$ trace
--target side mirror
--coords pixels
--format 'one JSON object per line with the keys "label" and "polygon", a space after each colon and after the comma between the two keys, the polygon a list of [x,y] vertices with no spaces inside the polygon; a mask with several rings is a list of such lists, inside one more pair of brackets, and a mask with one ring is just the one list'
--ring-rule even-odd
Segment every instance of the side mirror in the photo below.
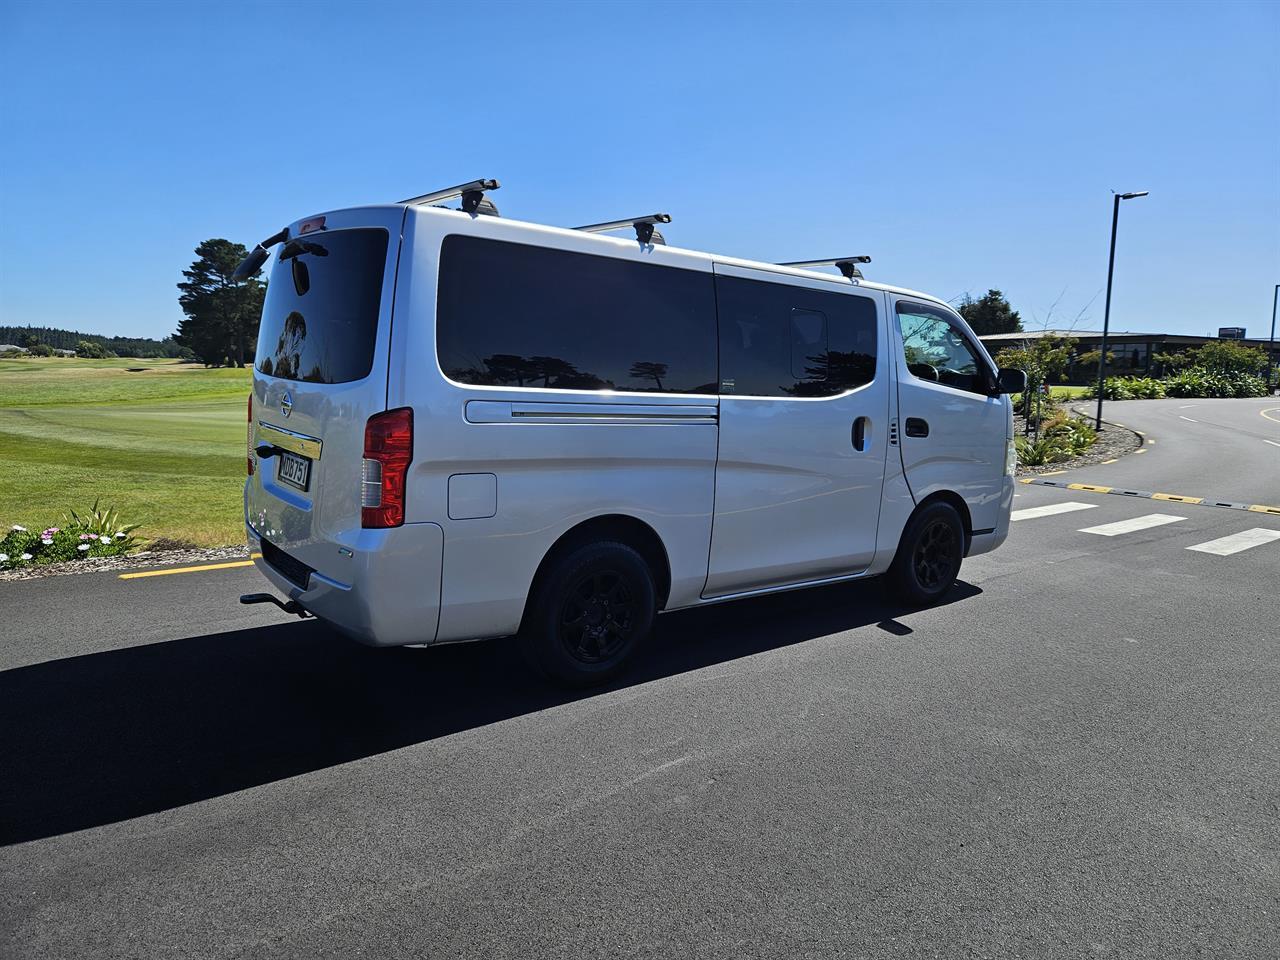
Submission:
{"label": "side mirror", "polygon": [[1027,377],[1025,371],[1014,368],[1002,368],[997,371],[998,391],[1001,394],[1025,393],[1027,386]]}

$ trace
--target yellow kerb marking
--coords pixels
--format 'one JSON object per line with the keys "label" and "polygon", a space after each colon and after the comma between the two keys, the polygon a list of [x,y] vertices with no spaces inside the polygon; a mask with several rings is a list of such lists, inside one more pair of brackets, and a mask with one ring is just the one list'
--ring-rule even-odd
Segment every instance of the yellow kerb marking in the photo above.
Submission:
{"label": "yellow kerb marking", "polygon": [[1280,419],[1269,415],[1273,413],[1280,413],[1280,407],[1270,408],[1259,411],[1260,415],[1261,416],[1269,420],[1280,423]]}
{"label": "yellow kerb marking", "polygon": [[1198,504],[1203,502],[1203,498],[1197,497],[1192,497],[1162,493],[1154,493],[1152,499]]}
{"label": "yellow kerb marking", "polygon": [[[168,575],[245,567],[253,565],[253,559],[248,560],[156,570],[151,570],[120,574],[118,579],[133,579]],[[252,558],[259,558],[261,554],[252,554]]]}
{"label": "yellow kerb marking", "polygon": [[[1048,471],[1040,475],[1042,476],[1050,476],[1059,475],[1068,472],[1065,470],[1058,470],[1054,471]],[[1023,481],[1026,482],[1031,482],[1029,481]]]}
{"label": "yellow kerb marking", "polygon": [[1275,507],[1263,505],[1251,505],[1247,509],[1252,512],[1257,512],[1280,515],[1280,507]]}
{"label": "yellow kerb marking", "polygon": [[1029,484],[1033,483],[1035,478],[1021,478],[1018,482],[1025,484]]}
{"label": "yellow kerb marking", "polygon": [[1138,454],[1143,454],[1147,452],[1146,448],[1142,448],[1135,452]]}
{"label": "yellow kerb marking", "polygon": [[1067,485],[1069,489],[1100,493],[1110,493],[1113,488],[1106,486],[1101,486],[1076,483]]}
{"label": "yellow kerb marking", "polygon": [[1102,465],[1112,464],[1113,463],[1118,462],[1118,458],[1114,458],[1104,461],[1102,461]]}

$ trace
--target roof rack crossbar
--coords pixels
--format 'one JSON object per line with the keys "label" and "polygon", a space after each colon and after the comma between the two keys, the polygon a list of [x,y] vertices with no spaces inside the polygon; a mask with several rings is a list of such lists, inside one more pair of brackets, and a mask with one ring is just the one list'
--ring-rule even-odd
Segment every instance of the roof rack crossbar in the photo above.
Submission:
{"label": "roof rack crossbar", "polygon": [[671,215],[666,213],[658,213],[649,216],[637,217],[586,225],[574,229],[592,233],[602,233],[631,227],[635,230],[637,240],[644,245],[653,242],[665,244],[665,240],[660,232],[654,229],[654,225],[660,223],[670,223],[672,219]]}
{"label": "roof rack crossbar", "polygon": [[789,262],[780,263],[777,265],[801,268],[809,268],[827,266],[836,266],[846,279],[861,279],[863,275],[856,265],[871,262],[871,256],[859,255],[861,256],[844,257],[820,260]]}
{"label": "roof rack crossbar", "polygon": [[501,185],[497,179],[478,179],[469,182],[400,201],[401,203],[413,205],[438,203],[460,197],[463,210],[468,213],[475,214],[483,201],[485,192],[499,189]]}

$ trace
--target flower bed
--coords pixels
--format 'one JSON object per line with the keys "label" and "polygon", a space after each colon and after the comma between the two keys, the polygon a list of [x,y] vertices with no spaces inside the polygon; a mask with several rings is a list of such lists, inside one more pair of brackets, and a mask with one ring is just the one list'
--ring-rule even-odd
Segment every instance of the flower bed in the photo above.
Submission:
{"label": "flower bed", "polygon": [[122,524],[116,511],[102,508],[95,502],[93,508],[82,516],[71,510],[60,527],[52,525],[40,531],[34,531],[17,524],[12,525],[0,541],[0,570],[9,570],[31,565],[44,565],[92,558],[121,556],[138,546],[138,540],[132,535],[138,526]]}

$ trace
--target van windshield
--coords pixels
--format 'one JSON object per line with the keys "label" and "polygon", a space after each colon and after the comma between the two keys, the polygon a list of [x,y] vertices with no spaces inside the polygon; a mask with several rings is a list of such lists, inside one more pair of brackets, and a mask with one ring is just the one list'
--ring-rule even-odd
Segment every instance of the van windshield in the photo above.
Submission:
{"label": "van windshield", "polygon": [[260,373],[285,379],[330,384],[361,380],[370,373],[377,333],[389,233],[380,228],[361,228],[309,234],[285,244],[271,272],[259,331],[255,367]]}

